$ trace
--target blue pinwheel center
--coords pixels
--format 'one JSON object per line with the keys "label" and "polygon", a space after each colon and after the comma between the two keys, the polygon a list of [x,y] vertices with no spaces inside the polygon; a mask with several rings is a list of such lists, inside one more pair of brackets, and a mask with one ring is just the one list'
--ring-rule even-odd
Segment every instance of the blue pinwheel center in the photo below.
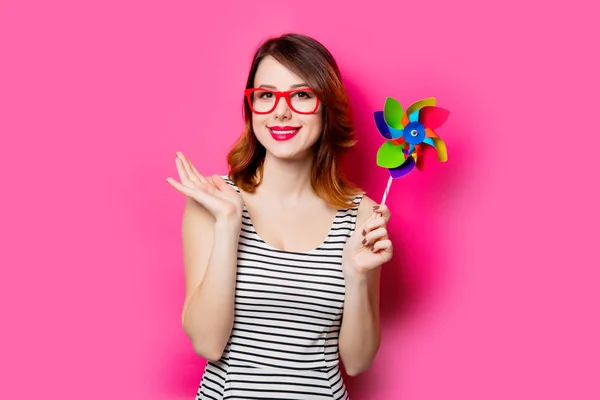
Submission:
{"label": "blue pinwheel center", "polygon": [[422,143],[425,138],[425,128],[419,121],[414,121],[409,123],[404,127],[403,132],[403,136],[405,141],[410,144],[414,145]]}

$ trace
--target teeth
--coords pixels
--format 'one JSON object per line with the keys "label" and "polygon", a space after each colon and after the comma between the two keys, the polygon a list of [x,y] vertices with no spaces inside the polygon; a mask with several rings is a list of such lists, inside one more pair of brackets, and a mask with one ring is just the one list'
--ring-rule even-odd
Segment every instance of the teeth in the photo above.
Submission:
{"label": "teeth", "polygon": [[274,132],[278,134],[290,134],[294,133],[298,131],[298,129],[293,129],[295,130],[271,130]]}

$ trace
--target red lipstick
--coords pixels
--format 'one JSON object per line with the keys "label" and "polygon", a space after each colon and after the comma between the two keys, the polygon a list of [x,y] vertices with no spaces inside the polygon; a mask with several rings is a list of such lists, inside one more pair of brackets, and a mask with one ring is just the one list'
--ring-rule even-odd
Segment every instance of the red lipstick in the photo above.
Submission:
{"label": "red lipstick", "polygon": [[301,127],[285,126],[271,126],[273,127],[268,127],[269,131],[274,139],[278,141],[284,141],[292,139],[296,134],[300,131]]}

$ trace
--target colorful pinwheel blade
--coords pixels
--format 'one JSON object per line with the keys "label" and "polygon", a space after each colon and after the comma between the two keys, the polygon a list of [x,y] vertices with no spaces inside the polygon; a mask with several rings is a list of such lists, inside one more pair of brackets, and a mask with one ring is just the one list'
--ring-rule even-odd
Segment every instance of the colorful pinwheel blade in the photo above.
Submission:
{"label": "colorful pinwheel blade", "polygon": [[[433,97],[429,97],[431,98],[426,98],[418,101],[410,105],[407,110],[406,113],[410,116],[416,111],[426,106],[435,106],[436,104],[436,99]],[[418,116],[418,112],[416,115]],[[411,121],[413,121],[412,118]]]}
{"label": "colorful pinwheel blade", "polygon": [[406,175],[414,169],[415,165],[415,161],[413,157],[408,157],[404,163],[403,163],[399,166],[395,168],[390,168],[388,169],[392,178],[395,179],[399,178]]}
{"label": "colorful pinwheel blade", "polygon": [[438,155],[438,161],[442,162],[446,162],[448,160],[447,149],[445,143],[442,139],[436,138],[432,139]]}
{"label": "colorful pinwheel blade", "polygon": [[390,127],[389,126],[389,131],[392,139],[396,139],[403,138],[403,129],[397,129]]}
{"label": "colorful pinwheel blade", "polygon": [[447,119],[449,115],[449,111],[445,109],[435,106],[425,106],[419,110],[419,122],[426,128],[432,129],[436,129],[443,125],[443,124]]}
{"label": "colorful pinwheel blade", "polygon": [[390,142],[384,142],[380,147],[377,153],[377,165],[381,167],[388,168],[395,168],[401,165],[405,160],[405,156],[402,151],[402,146],[395,145]]}
{"label": "colorful pinwheel blade", "polygon": [[399,137],[391,140],[391,143],[395,145],[404,145],[406,143],[404,137],[402,136]]}
{"label": "colorful pinwheel blade", "polygon": [[406,142],[405,141],[402,145],[402,151],[408,158],[409,152],[410,144]]}
{"label": "colorful pinwheel blade", "polygon": [[409,118],[406,113],[402,115],[401,122],[402,127],[406,127],[409,123],[410,122]]}
{"label": "colorful pinwheel blade", "polygon": [[423,143],[425,143],[434,148],[435,148],[438,157],[438,161],[443,162],[447,161],[447,150],[445,144],[442,139],[438,137],[432,138],[433,137],[429,137],[424,139]]}
{"label": "colorful pinwheel blade", "polygon": [[382,111],[377,111],[375,112],[374,113],[374,118],[376,126],[379,132],[384,138],[388,139],[392,139],[392,137],[388,126],[384,118],[384,112]]}
{"label": "colorful pinwheel blade", "polygon": [[422,144],[423,143],[430,145],[430,146],[435,147],[434,143],[433,138],[427,137],[423,140]]}
{"label": "colorful pinwheel blade", "polygon": [[423,170],[423,166],[425,157],[421,156],[418,156],[416,153],[415,156],[416,168],[421,171]]}
{"label": "colorful pinwheel blade", "polygon": [[385,102],[384,109],[384,119],[389,127],[399,130],[403,129],[402,120],[404,115],[404,111],[402,107],[398,101],[390,97],[387,97]]}
{"label": "colorful pinwheel blade", "polygon": [[434,129],[426,128],[425,129],[425,134],[426,138],[439,138],[439,136],[432,130]]}

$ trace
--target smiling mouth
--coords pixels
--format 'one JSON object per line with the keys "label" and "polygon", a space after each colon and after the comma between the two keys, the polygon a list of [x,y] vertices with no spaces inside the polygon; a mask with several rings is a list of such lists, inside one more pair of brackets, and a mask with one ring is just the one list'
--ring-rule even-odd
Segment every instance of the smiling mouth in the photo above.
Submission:
{"label": "smiling mouth", "polygon": [[283,134],[290,134],[295,133],[301,129],[301,127],[268,127],[268,128],[272,133]]}
{"label": "smiling mouth", "polygon": [[286,127],[285,129],[277,128],[268,128],[269,131],[274,139],[280,141],[288,140],[292,138],[300,131],[301,127],[297,128],[290,128]]}

